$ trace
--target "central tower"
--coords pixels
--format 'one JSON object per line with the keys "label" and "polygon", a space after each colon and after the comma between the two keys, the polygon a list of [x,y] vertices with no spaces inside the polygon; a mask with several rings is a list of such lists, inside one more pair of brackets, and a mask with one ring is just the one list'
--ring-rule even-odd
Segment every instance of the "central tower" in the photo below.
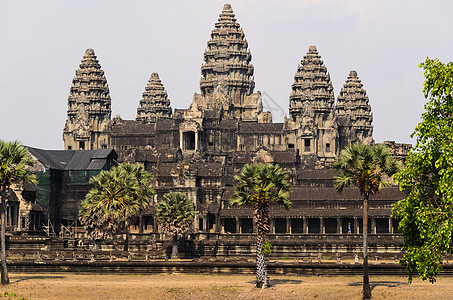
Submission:
{"label": "central tower", "polygon": [[222,109],[224,117],[229,118],[240,119],[247,122],[270,122],[271,118],[270,113],[262,113],[263,107],[260,93],[253,93],[255,86],[254,77],[253,79],[254,67],[250,62],[252,58],[244,32],[237,22],[230,4],[225,4],[209,40],[207,44],[207,48],[204,54],[204,62],[201,68],[201,76],[200,85],[201,95],[196,95],[194,99],[197,108],[208,109]]}
{"label": "central tower", "polygon": [[233,104],[239,105],[243,104],[246,97],[252,94],[255,86],[253,78],[254,68],[250,62],[252,57],[243,31],[237,23],[230,4],[225,4],[214,29],[211,34],[211,39],[207,44],[207,49],[204,54],[204,63],[201,69],[202,77],[200,83],[200,87],[202,95],[208,98],[212,96],[216,88],[221,85],[225,88],[231,98]]}

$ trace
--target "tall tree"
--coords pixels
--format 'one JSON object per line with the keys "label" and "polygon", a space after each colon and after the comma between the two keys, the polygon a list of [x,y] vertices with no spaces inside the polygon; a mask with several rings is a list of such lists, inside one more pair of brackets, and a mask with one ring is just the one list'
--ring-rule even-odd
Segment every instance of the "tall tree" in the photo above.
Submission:
{"label": "tall tree", "polygon": [[93,186],[80,205],[79,214],[79,219],[89,235],[96,241],[105,238],[105,236],[112,236],[116,247],[116,235],[122,231],[127,230],[131,220],[138,216],[143,210],[147,209],[152,202],[152,197],[154,191],[151,185],[151,176],[141,165],[127,164],[121,164],[109,170],[103,171],[89,180]]}
{"label": "tall tree", "polygon": [[8,193],[12,185],[20,185],[24,183],[37,183],[36,175],[32,172],[31,168],[34,164],[34,160],[29,154],[27,148],[17,141],[12,142],[0,140],[0,188],[1,202],[0,206],[1,222],[1,246],[1,284],[8,284],[9,280],[6,261],[6,212]]}
{"label": "tall tree", "polygon": [[425,111],[422,115],[422,120],[416,127],[412,137],[416,137],[416,144],[409,152],[405,162],[405,168],[394,177],[400,187],[401,191],[407,195],[405,199],[397,202],[393,207],[393,217],[399,220],[399,226],[402,231],[404,238],[403,250],[404,254],[400,262],[406,267],[411,282],[413,273],[417,272],[421,279],[435,282],[435,278],[442,268],[442,258],[445,253],[452,254],[453,220],[453,80],[453,62],[445,64],[437,60],[427,59],[420,66],[424,71],[425,79],[423,92],[428,101],[425,105]]}
{"label": "tall tree", "polygon": [[262,288],[267,287],[269,283],[268,281],[265,258],[264,254],[265,238],[270,229],[269,222],[269,214],[268,210],[271,203],[282,204],[288,211],[292,204],[289,198],[291,187],[288,181],[288,173],[277,165],[270,165],[259,163],[257,164],[246,164],[238,175],[234,177],[236,184],[233,196],[230,200],[230,204],[241,206],[252,206],[253,210],[253,219],[256,230],[257,240],[257,287]]}
{"label": "tall tree", "polygon": [[157,209],[157,217],[159,224],[159,230],[164,233],[168,233],[172,235],[173,242],[171,258],[179,258],[178,242],[180,237],[186,233],[189,232],[192,226],[194,217],[194,206],[191,200],[186,197],[185,193],[171,192],[164,195],[162,200],[159,203]]}
{"label": "tall tree", "polygon": [[368,264],[368,203],[371,196],[380,192],[381,188],[390,184],[386,177],[390,177],[398,171],[400,167],[400,163],[390,155],[388,148],[383,145],[372,145],[354,144],[342,151],[338,159],[332,166],[338,173],[334,178],[334,188],[341,193],[345,187],[357,187],[363,197],[363,220],[362,224],[363,234],[363,299],[371,299],[371,288],[369,283]]}
{"label": "tall tree", "polygon": [[132,215],[126,217],[125,225],[126,233],[126,239],[124,247],[124,251],[128,251],[129,240],[130,226],[130,221],[137,218],[137,217],[141,218],[143,213],[149,206],[152,202],[152,198],[155,193],[154,189],[152,187],[152,176],[141,165],[135,164],[121,164],[120,166],[126,173],[131,175],[138,185],[139,188],[133,190],[133,196],[140,204],[137,211],[132,212]]}

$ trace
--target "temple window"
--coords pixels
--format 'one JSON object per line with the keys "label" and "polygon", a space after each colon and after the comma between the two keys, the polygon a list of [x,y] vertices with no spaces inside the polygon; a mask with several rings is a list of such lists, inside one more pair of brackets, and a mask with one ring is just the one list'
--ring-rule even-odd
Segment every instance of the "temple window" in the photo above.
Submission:
{"label": "temple window", "polygon": [[290,222],[291,226],[291,232],[294,233],[303,233],[303,219],[301,218],[292,218]]}
{"label": "temple window", "polygon": [[286,233],[286,225],[287,220],[283,218],[275,218],[274,221],[275,230],[273,231],[278,234],[282,234]]}
{"label": "temple window", "polygon": [[240,225],[241,233],[253,233],[253,220],[250,218],[242,218],[244,219],[240,219]]}
{"label": "temple window", "polygon": [[320,232],[320,219],[318,218],[308,218],[307,221],[308,233],[315,234],[319,234]]}
{"label": "temple window", "polygon": [[195,150],[195,132],[191,131],[189,131],[183,133],[183,150]]}
{"label": "temple window", "polygon": [[236,219],[234,218],[225,218],[224,221],[224,231],[227,233],[236,233]]}
{"label": "temple window", "polygon": [[310,145],[311,147],[310,139],[304,139],[304,151],[306,152],[310,152],[311,148]]}
{"label": "temple window", "polygon": [[326,143],[326,152],[331,152],[330,145],[330,143]]}

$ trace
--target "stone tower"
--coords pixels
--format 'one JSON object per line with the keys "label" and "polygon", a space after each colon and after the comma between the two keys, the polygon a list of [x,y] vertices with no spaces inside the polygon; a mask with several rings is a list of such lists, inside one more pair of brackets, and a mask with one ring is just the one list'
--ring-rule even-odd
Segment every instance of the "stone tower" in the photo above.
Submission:
{"label": "stone tower", "polygon": [[321,163],[333,161],[337,152],[336,138],[337,134],[334,106],[335,101],[331,79],[326,67],[320,57],[315,46],[310,46],[309,50],[302,60],[294,77],[294,83],[291,91],[289,108],[290,118],[288,123],[296,130],[296,135],[298,139],[295,146],[299,151],[301,155],[314,155]]}
{"label": "stone tower", "polygon": [[209,40],[207,44],[207,48],[204,54],[204,62],[201,68],[201,76],[200,85],[201,95],[195,95],[194,101],[199,108],[217,109],[219,108],[223,109],[225,117],[230,118],[242,119],[243,121],[266,122],[270,122],[271,118],[270,113],[262,113],[263,106],[260,93],[253,93],[255,85],[253,76],[254,68],[250,62],[252,58],[245,35],[239,24],[237,23],[230,4],[225,4]]}
{"label": "stone tower", "polygon": [[373,132],[371,107],[370,107],[368,98],[361,82],[357,75],[357,71],[350,71],[349,75],[338,97],[336,106],[339,137],[339,145],[341,150],[352,143],[357,142],[367,144],[373,144],[372,132]]}
{"label": "stone tower", "polygon": [[158,118],[171,119],[172,115],[172,110],[170,106],[170,101],[162,83],[159,77],[158,73],[152,73],[144,92],[141,100],[140,105],[137,110],[136,120],[143,123],[156,123]]}
{"label": "stone tower", "polygon": [[72,82],[68,99],[68,107],[66,123],[63,132],[64,148],[67,150],[77,150],[82,149],[87,150],[105,148],[109,146],[109,130],[111,114],[111,102],[108,85],[106,79],[93,49],[87,49]]}

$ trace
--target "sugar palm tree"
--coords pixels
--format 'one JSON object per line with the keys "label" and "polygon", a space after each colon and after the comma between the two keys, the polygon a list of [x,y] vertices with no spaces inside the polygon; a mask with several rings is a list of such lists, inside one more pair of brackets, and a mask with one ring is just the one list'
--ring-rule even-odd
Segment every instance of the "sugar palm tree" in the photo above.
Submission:
{"label": "sugar palm tree", "polygon": [[263,248],[265,241],[265,237],[270,230],[268,209],[271,202],[283,205],[288,211],[292,204],[288,197],[292,186],[288,182],[288,175],[286,171],[282,169],[277,165],[270,165],[259,163],[257,164],[246,164],[238,175],[234,177],[236,184],[233,196],[230,200],[230,204],[241,206],[251,206],[253,209],[253,219],[256,230],[257,238],[257,287],[268,287],[268,281],[265,258]]}
{"label": "sugar palm tree", "polygon": [[188,199],[184,193],[171,192],[164,195],[162,200],[159,203],[157,209],[157,217],[159,224],[159,231],[171,234],[173,241],[171,258],[179,258],[178,241],[181,236],[190,231],[194,217],[194,206],[190,199]]}
{"label": "sugar palm tree", "polygon": [[129,236],[130,230],[130,221],[134,218],[141,217],[144,211],[148,208],[152,201],[152,198],[155,193],[154,189],[152,187],[152,178],[151,174],[144,169],[144,167],[138,164],[127,164],[126,163],[119,165],[126,173],[131,175],[138,185],[138,189],[133,189],[133,196],[140,204],[137,211],[131,212],[133,214],[126,218],[126,222],[125,226],[126,232],[126,239],[124,247],[124,251],[128,251]]}
{"label": "sugar palm tree", "polygon": [[345,187],[357,187],[363,197],[363,254],[364,258],[363,265],[363,299],[371,299],[371,288],[369,283],[368,264],[368,255],[367,251],[368,245],[368,202],[371,196],[378,193],[382,187],[389,185],[390,183],[387,179],[397,172],[400,168],[400,163],[390,155],[389,149],[384,145],[373,145],[353,144],[342,151],[339,158],[332,166],[338,173],[334,178],[334,188],[341,193]]}
{"label": "sugar palm tree", "polygon": [[[96,241],[102,239],[107,235],[111,235],[116,247],[116,235],[120,232],[124,230],[128,231],[130,220],[136,217],[152,203],[152,197],[154,191],[151,185],[151,175],[140,165],[122,164],[109,170],[103,171],[89,180],[93,186],[80,205],[79,214],[80,221],[85,228],[88,234]],[[127,240],[125,247],[127,250]]]}
{"label": "sugar palm tree", "polygon": [[36,176],[29,167],[34,166],[34,160],[29,154],[27,148],[17,141],[11,142],[0,140],[0,191],[1,201],[0,205],[1,223],[1,274],[1,284],[8,284],[9,280],[6,261],[6,209],[8,193],[12,185],[20,185],[24,183],[31,183],[36,184],[37,182]]}

